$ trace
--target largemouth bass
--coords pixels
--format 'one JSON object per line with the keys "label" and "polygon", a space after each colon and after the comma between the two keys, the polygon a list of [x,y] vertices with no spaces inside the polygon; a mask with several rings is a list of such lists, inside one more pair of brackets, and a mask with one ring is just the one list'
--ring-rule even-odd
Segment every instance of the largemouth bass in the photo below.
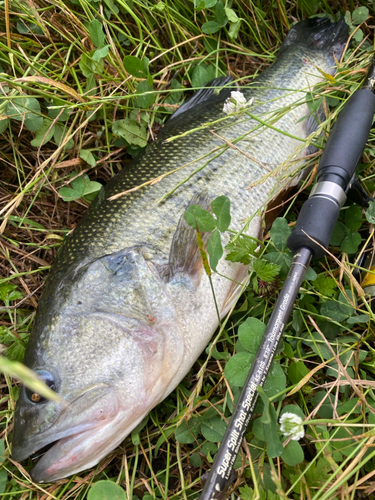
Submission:
{"label": "largemouth bass", "polygon": [[[34,481],[54,481],[92,466],[117,446],[144,417],[178,385],[206,346],[219,323],[219,319],[209,281],[204,272],[195,231],[184,221],[184,213],[191,202],[207,208],[212,200],[223,194],[231,199],[232,230],[240,230],[247,218],[254,216],[246,229],[248,235],[260,237],[262,229],[259,211],[277,190],[280,177],[267,175],[284,163],[290,173],[299,163],[286,161],[299,156],[302,142],[317,126],[315,120],[307,117],[306,93],[327,73],[334,74],[335,58],[340,59],[347,37],[347,28],[343,19],[335,25],[326,19],[321,18],[300,22],[292,28],[282,45],[276,62],[242,91],[247,101],[254,100],[241,114],[225,117],[223,105],[233,88],[227,79],[215,80],[209,89],[201,90],[172,116],[158,139],[105,186],[61,249],[48,277],[24,360],[25,364],[32,369],[66,401],[66,405],[47,401],[23,387],[16,407],[13,440],[13,459],[20,461],[49,445],[48,449],[31,472]],[[221,259],[212,279],[219,315],[224,316],[237,298],[248,273],[246,266]],[[250,189],[246,188],[266,175],[265,181]],[[129,193],[114,200],[108,199],[124,191]],[[272,128],[264,124],[272,121]]]}

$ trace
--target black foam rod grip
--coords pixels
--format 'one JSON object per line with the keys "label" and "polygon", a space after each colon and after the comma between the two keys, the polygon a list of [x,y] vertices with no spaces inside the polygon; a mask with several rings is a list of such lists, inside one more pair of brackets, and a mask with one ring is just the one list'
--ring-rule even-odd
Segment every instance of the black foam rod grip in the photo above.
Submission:
{"label": "black foam rod grip", "polygon": [[369,135],[374,116],[375,106],[375,96],[369,88],[363,88],[356,91],[347,102],[338,117],[329,136],[320,161],[318,172],[318,180],[324,180],[330,173],[339,176],[343,179],[343,183],[340,183],[342,188],[346,189],[353,175]]}
{"label": "black foam rod grip", "polygon": [[323,256],[329,244],[333,230],[338,219],[340,207],[336,202],[331,199],[317,196],[309,199],[303,205],[295,226],[287,242],[290,249],[295,254],[299,248],[304,247],[309,248],[313,253],[313,258],[318,258]]}

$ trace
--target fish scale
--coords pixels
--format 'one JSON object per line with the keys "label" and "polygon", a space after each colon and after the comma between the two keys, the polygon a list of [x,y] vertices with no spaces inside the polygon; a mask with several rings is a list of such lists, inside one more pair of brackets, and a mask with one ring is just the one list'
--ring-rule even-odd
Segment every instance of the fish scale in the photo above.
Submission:
{"label": "fish scale", "polygon": [[[305,21],[293,27],[280,49],[277,61],[251,85],[242,89],[247,100],[254,98],[254,103],[238,115],[225,117],[222,106],[234,88],[228,79],[213,80],[210,89],[201,90],[172,116],[157,140],[104,187],[59,252],[47,280],[25,356],[25,363],[34,370],[68,402],[67,406],[42,400],[37,404],[29,399],[28,392],[22,389],[15,413],[13,457],[20,461],[47,445],[53,445],[31,471],[34,481],[53,481],[94,465],[122,441],[150,410],[170,393],[187,373],[208,342],[219,323],[216,306],[223,317],[238,296],[248,275],[247,266],[220,259],[217,273],[211,274],[215,300],[199,254],[195,231],[184,222],[183,214],[190,203],[199,203],[206,209],[215,197],[226,194],[231,200],[231,230],[241,230],[247,220],[246,233],[259,238],[262,230],[260,211],[283,184],[280,174],[297,170],[302,142],[317,125],[313,119],[302,120],[309,114],[304,95],[322,78],[319,69],[330,74],[334,69],[334,55],[339,58],[348,37],[344,21],[333,26],[326,18]],[[153,179],[160,179],[111,201],[111,196],[137,187]],[[262,121],[272,122],[272,126],[263,126]],[[276,168],[278,175],[270,175]]]}

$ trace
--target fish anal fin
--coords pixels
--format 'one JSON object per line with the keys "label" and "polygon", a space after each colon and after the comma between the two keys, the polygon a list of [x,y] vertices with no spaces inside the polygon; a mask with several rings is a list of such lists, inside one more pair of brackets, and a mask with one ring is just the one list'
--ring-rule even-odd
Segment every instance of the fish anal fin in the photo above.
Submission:
{"label": "fish anal fin", "polygon": [[239,263],[238,268],[236,274],[228,291],[225,299],[221,308],[220,313],[221,318],[225,316],[231,309],[233,305],[243,290],[244,284],[248,278],[249,272],[248,273],[249,266]]}
{"label": "fish anal fin", "polygon": [[[203,269],[203,264],[202,259],[198,245],[196,230],[191,227],[186,221],[183,214],[182,214],[173,237],[170,251],[169,262],[169,281],[173,279],[177,274],[182,273],[189,276],[195,286],[198,285]],[[200,205],[203,209],[208,210],[210,201],[206,189],[205,191],[195,194],[188,205]],[[201,233],[203,245],[206,248],[210,233],[208,232]]]}

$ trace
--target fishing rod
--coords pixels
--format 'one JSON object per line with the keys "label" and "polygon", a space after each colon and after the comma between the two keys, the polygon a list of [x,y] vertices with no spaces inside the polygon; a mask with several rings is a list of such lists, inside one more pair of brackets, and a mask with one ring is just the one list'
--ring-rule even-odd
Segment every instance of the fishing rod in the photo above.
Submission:
{"label": "fishing rod", "polygon": [[210,471],[199,500],[215,500],[224,499],[226,489],[231,472],[256,404],[258,396],[257,387],[264,385],[273,358],[312,258],[320,258],[325,254],[341,208],[346,200],[346,194],[355,175],[356,168],[369,135],[373,120],[375,109],[375,57],[374,57],[362,87],[354,93],[347,102],[335,123],[322,154],[317,173],[317,182],[312,190],[309,198],[303,205],[294,229],[288,239],[288,245],[294,256],[287,276],[276,303],[257,353]]}

